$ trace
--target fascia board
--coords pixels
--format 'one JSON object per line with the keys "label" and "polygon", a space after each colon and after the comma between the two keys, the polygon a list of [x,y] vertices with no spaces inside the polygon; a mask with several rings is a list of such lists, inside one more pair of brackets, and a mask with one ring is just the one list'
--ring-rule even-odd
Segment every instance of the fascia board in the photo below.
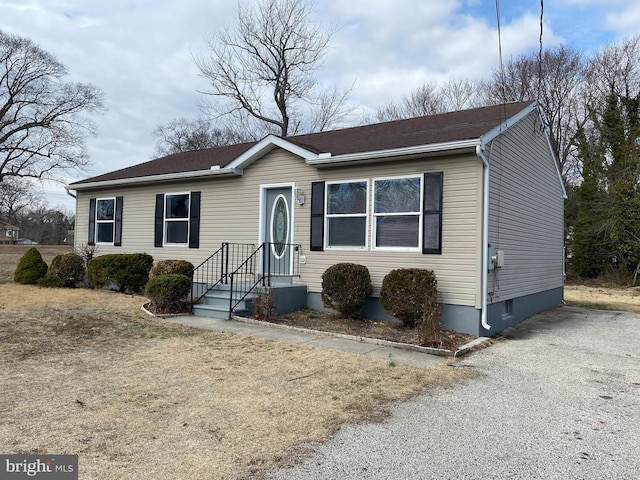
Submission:
{"label": "fascia board", "polygon": [[242,171],[238,169],[225,168],[223,169],[214,169],[193,171],[140,177],[129,178],[76,184],[69,184],[65,185],[65,190],[77,190],[75,191],[97,188],[132,185],[157,182],[171,181],[210,176],[234,175],[237,176],[242,175]]}
{"label": "fascia board", "polygon": [[318,167],[333,165],[339,163],[376,160],[393,157],[444,152],[474,148],[481,143],[478,139],[471,139],[462,141],[448,142],[392,149],[346,154],[342,155],[330,156],[326,154],[321,154],[312,159],[307,160],[307,164]]}

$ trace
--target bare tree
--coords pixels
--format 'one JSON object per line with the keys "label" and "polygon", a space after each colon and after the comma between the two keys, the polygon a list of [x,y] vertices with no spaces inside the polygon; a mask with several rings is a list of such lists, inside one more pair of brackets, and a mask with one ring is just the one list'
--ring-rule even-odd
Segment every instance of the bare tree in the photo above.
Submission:
{"label": "bare tree", "polygon": [[42,244],[61,244],[66,243],[68,232],[74,225],[74,217],[72,212],[66,211],[62,211],[56,208],[50,208],[46,203],[40,202],[22,211],[17,217],[19,227],[20,226],[22,238],[28,238]]}
{"label": "bare tree", "polygon": [[10,223],[17,223],[19,214],[41,201],[42,195],[40,191],[27,179],[11,177],[0,183],[0,218]]}
{"label": "bare tree", "polygon": [[611,44],[599,50],[587,64],[585,68],[586,87],[583,92],[584,100],[590,113],[596,112],[602,114],[607,107],[607,100],[612,92],[624,98],[632,98],[640,94],[640,34],[617,44]]}
{"label": "bare tree", "polygon": [[228,126],[219,128],[214,127],[210,120],[202,118],[193,120],[182,117],[174,119],[163,125],[158,126],[152,134],[157,138],[155,153],[158,157],[176,153],[209,148],[240,143],[253,140]]}
{"label": "bare tree", "polygon": [[57,172],[85,167],[89,163],[85,150],[84,141],[87,134],[94,132],[93,124],[81,115],[85,113],[94,113],[102,110],[102,92],[92,84],[63,82],[62,77],[68,74],[67,68],[52,55],[44,51],[29,39],[0,31],[0,182],[10,177],[52,178]]}
{"label": "bare tree", "polygon": [[387,103],[378,109],[371,120],[376,121],[390,121],[460,110],[480,105],[482,99],[478,95],[478,88],[472,81],[465,79],[451,79],[440,85],[433,82],[428,82],[419,87],[402,97],[400,101]]}
{"label": "bare tree", "polygon": [[[242,122],[252,121],[249,126],[251,131],[258,131],[262,128],[283,136],[309,131],[313,128],[329,128],[344,115],[345,96],[336,90],[323,93],[316,80],[315,73],[322,66],[329,42],[335,31],[312,20],[312,6],[305,0],[258,0],[254,8],[238,3],[235,26],[220,31],[209,40],[209,57],[194,59],[201,73],[210,83],[211,90],[203,93],[213,96],[218,100],[206,104],[206,108],[217,118],[229,115]],[[320,109],[320,114],[307,114]]]}

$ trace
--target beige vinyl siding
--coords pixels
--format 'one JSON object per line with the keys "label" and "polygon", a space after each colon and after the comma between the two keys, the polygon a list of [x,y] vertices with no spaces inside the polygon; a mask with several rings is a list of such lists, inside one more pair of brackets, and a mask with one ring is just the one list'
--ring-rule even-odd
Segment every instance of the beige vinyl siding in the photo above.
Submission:
{"label": "beige vinyl siding", "polygon": [[[347,167],[335,167],[319,169],[307,166],[304,162],[282,151],[268,154],[245,171],[246,177],[255,176],[267,183],[295,181],[307,200],[304,206],[295,205],[294,241],[302,245],[301,254],[306,256],[307,261],[300,269],[301,275],[300,282],[307,284],[310,292],[321,292],[321,275],[328,266],[341,262],[352,262],[366,265],[370,271],[374,288],[374,295],[378,295],[380,286],[385,275],[394,268],[411,267],[431,268],[435,271],[444,300],[448,303],[475,306],[479,265],[476,248],[476,243],[479,233],[477,220],[479,192],[477,178],[481,173],[479,161],[475,156],[452,158],[424,159],[383,164],[379,163]],[[328,249],[322,252],[309,252],[311,181],[346,181],[421,174],[436,171],[444,171],[443,226],[442,255],[425,255],[420,252],[407,252],[372,250],[372,190],[369,195],[368,232],[368,251]]]}
{"label": "beige vinyl siding", "polygon": [[491,177],[490,182],[490,207],[489,242],[495,249],[504,251],[505,265],[501,270],[489,273],[489,299],[491,303],[561,287],[563,283],[563,199],[561,183],[545,136],[541,134],[537,113],[533,112],[516,125],[492,142],[490,154]]}
{"label": "beige vinyl siding", "polygon": [[[443,298],[446,303],[474,306],[478,303],[480,259],[478,245],[480,229],[481,163],[476,156],[441,157],[344,167],[317,168],[307,165],[304,160],[280,149],[275,149],[246,168],[242,176],[173,182],[142,186],[78,192],[76,244],[87,242],[89,197],[124,196],[122,247],[99,245],[99,253],[147,252],[156,260],[182,258],[198,264],[218,248],[222,242],[258,243],[260,237],[259,226],[260,185],[295,183],[307,201],[301,206],[294,202],[294,218],[293,241],[302,245],[300,254],[306,256],[306,264],[300,265],[301,283],[307,284],[310,292],[321,292],[321,274],[328,266],[340,262],[360,263],[370,268],[376,296],[385,274],[394,268],[413,267],[431,268],[435,271]],[[425,255],[420,252],[371,251],[371,204],[369,208],[368,251],[326,250],[322,252],[309,252],[311,188],[312,181],[341,181],[421,174],[444,171],[442,255]],[[200,248],[174,247],[154,248],[154,214],[156,193],[201,191]]]}

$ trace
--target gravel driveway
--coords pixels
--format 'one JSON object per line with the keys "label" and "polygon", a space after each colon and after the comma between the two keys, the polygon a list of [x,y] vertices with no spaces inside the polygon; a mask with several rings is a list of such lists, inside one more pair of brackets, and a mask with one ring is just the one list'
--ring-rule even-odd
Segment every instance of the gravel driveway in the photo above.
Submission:
{"label": "gravel driveway", "polygon": [[391,417],[384,423],[346,426],[327,443],[316,448],[316,453],[298,467],[271,472],[271,479],[536,479],[640,479],[640,315],[636,314],[558,307],[533,317],[507,332],[504,338],[489,348],[469,355],[454,368],[472,368],[481,373],[479,377],[394,406]]}

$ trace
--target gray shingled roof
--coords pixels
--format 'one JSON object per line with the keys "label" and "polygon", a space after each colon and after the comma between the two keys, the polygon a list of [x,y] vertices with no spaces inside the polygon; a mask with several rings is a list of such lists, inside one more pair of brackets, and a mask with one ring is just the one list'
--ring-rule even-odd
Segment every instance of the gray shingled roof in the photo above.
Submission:
{"label": "gray shingled roof", "polygon": [[[515,102],[504,104],[395,121],[317,133],[286,137],[287,141],[315,153],[329,153],[333,156],[355,153],[368,152],[459,141],[477,139],[530,105],[533,102]],[[72,183],[69,187],[80,184],[145,177],[210,169],[214,164],[223,168],[258,142],[251,142],[242,144],[174,154],[108,173]]]}

